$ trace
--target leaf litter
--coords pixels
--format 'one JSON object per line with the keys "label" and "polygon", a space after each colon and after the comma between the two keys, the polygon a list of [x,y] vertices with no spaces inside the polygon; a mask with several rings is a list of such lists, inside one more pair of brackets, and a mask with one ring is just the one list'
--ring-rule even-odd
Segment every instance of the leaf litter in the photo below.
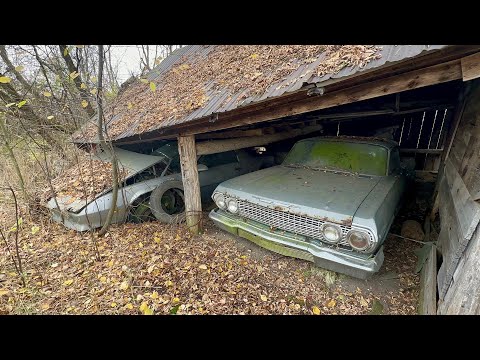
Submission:
{"label": "leaf litter", "polygon": [[[384,314],[415,314],[418,295],[418,274],[414,274],[415,257],[411,243],[397,242],[385,244],[389,253],[402,261],[385,260],[388,267],[399,271],[400,292],[372,291],[362,285],[353,290],[339,280],[327,286],[325,279],[326,270],[320,269],[305,261],[282,256],[266,251],[261,256],[242,245],[240,239],[219,231],[209,222],[203,235],[192,235],[181,226],[151,222],[140,224],[127,223],[112,226],[106,236],[99,237],[94,233],[101,259],[96,261],[90,233],[75,232],[55,223],[34,224],[25,220],[20,229],[20,242],[28,286],[23,288],[4,246],[0,248],[0,314],[11,314],[198,314],[369,314],[379,301],[386,304]],[[29,229],[36,225],[41,229],[33,235]],[[406,264],[410,267],[408,271],[400,268]],[[404,253],[413,254],[405,258]],[[4,216],[12,222],[12,217]]]}

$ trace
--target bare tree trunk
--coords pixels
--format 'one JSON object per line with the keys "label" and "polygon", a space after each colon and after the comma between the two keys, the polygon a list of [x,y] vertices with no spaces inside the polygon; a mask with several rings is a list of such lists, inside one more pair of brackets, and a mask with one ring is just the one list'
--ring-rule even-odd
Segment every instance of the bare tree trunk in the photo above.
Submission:
{"label": "bare tree trunk", "polygon": [[5,45],[0,45],[0,56],[7,66],[7,69],[12,72],[20,83],[27,93],[32,92],[32,94],[39,98],[39,94],[36,91],[32,84],[29,84],[21,74],[15,68],[11,62],[8,56]]}
{"label": "bare tree trunk", "polygon": [[8,140],[9,136],[8,137],[7,131],[3,122],[3,120],[0,120],[0,126],[2,131],[6,149],[7,149],[8,155],[13,163],[15,171],[17,174],[19,181],[20,188],[21,188],[24,199],[25,202],[28,203],[28,197],[27,193],[25,189],[25,185],[23,177],[17,161],[12,149]]}
{"label": "bare tree trunk", "polygon": [[106,63],[107,73],[109,74],[109,78],[110,88],[116,92],[119,89],[120,85],[118,84],[117,75],[117,71],[114,71],[112,64],[111,53],[111,45],[107,51],[107,56]]}
{"label": "bare tree trunk", "polygon": [[[79,92],[82,99],[87,101],[88,105],[84,108],[90,118],[94,116],[95,112],[91,105],[89,101],[89,96],[86,90],[81,88],[82,80],[81,75],[79,75],[74,79],[73,79],[75,86]],[[59,45],[60,52],[67,66],[69,73],[71,73],[75,71],[78,72],[78,67],[74,64],[72,59],[70,55],[67,51],[67,45]]]}
{"label": "bare tree trunk", "polygon": [[98,115],[98,132],[100,144],[104,151],[110,151],[112,163],[112,186],[113,184],[111,206],[107,215],[107,217],[103,226],[99,232],[99,236],[103,235],[107,232],[112,220],[117,207],[116,205],[118,196],[118,163],[112,145],[108,146],[103,134],[103,108],[102,89],[104,57],[103,49],[103,45],[99,45],[98,49],[99,53],[98,87],[97,97]]}
{"label": "bare tree trunk", "polygon": [[[57,97],[54,92],[53,88],[49,79],[46,71],[45,66],[38,53],[37,49],[35,45],[33,45],[33,48],[36,60],[37,60],[40,66],[40,68],[45,79],[51,94],[51,95],[59,107],[61,107],[62,106],[59,99]],[[70,108],[71,107],[67,107],[67,109],[73,121],[74,125],[73,129],[69,125],[67,129],[68,134],[70,134],[78,128],[78,125],[75,119],[75,117]]]}
{"label": "bare tree trunk", "polygon": [[[18,233],[20,224],[19,223],[19,217],[18,204],[17,200],[16,195],[12,187],[9,184],[8,188],[12,194],[14,199],[15,207],[16,228],[15,233],[15,247],[16,261],[12,254],[12,261],[18,274],[19,274],[22,280],[22,283],[24,287],[26,286],[25,277],[23,271],[21,258],[19,248]],[[10,248],[6,236],[0,228],[0,234],[3,239],[10,254],[11,254]]]}
{"label": "bare tree trunk", "polygon": [[[50,132],[46,131],[46,127],[48,127],[48,124],[36,114],[32,107],[28,103],[17,109],[19,116],[21,114],[25,116],[28,121],[30,122],[29,127],[24,130],[27,132],[32,133],[32,128],[38,127],[39,129],[38,133],[42,136],[47,143],[53,148],[58,148],[59,146],[57,142]],[[2,87],[0,87],[0,97],[6,104],[23,100],[23,98],[12,85],[10,82],[6,84],[2,84]]]}

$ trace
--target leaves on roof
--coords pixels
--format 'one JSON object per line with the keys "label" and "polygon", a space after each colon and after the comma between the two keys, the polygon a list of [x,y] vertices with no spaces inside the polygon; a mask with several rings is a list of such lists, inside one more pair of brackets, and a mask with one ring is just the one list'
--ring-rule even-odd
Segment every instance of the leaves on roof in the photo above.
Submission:
{"label": "leaves on roof", "polygon": [[[273,87],[277,89],[287,87],[301,79],[307,80],[316,76],[338,73],[342,68],[355,66],[363,67],[372,60],[380,57],[379,48],[371,45],[245,45],[223,45],[213,47],[207,55],[198,53],[180,58],[165,74],[150,82],[144,79],[133,81],[106,111],[105,119],[115,119],[108,123],[108,137],[116,138],[129,129],[129,135],[151,131],[161,124],[185,118],[196,110],[204,107],[221,95],[224,99],[221,107],[235,97],[237,107],[248,102],[253,97],[261,95]],[[96,127],[92,124],[75,135],[75,139],[90,139],[96,135]],[[295,76],[290,76],[303,65],[308,65]],[[292,79],[285,83],[288,76]]]}

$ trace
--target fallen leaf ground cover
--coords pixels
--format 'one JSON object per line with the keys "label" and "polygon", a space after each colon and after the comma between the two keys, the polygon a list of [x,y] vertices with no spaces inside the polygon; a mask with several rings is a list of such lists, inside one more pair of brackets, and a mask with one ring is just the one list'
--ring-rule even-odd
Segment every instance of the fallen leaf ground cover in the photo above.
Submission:
{"label": "fallen leaf ground cover", "polygon": [[[181,226],[164,225],[156,222],[114,225],[104,237],[65,229],[62,225],[46,221],[43,217],[36,220],[24,220],[19,229],[20,246],[27,286],[23,287],[4,243],[0,247],[0,314],[367,314],[371,313],[402,314],[416,314],[419,276],[413,272],[416,259],[413,252],[417,244],[393,238],[385,242],[385,262],[381,272],[368,281],[362,281],[321,269],[306,261],[286,257],[266,251],[247,241],[218,230],[205,217],[206,227],[203,235],[191,235]],[[2,205],[0,225],[15,223],[11,213]],[[96,257],[94,239],[101,258]],[[10,245],[14,239],[10,234]]]}

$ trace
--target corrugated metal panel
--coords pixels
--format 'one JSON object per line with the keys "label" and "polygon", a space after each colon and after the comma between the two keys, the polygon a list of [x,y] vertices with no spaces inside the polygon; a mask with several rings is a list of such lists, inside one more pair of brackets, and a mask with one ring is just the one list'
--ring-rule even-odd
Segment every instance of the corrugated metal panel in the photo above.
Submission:
{"label": "corrugated metal panel", "polygon": [[[364,68],[354,67],[348,67],[344,68],[336,74],[329,74],[319,77],[313,74],[318,65],[323,59],[325,55],[321,54],[315,62],[302,65],[287,77],[269,86],[265,93],[237,101],[249,89],[242,89],[233,95],[227,88],[219,91],[212,90],[214,79],[203,86],[209,100],[205,106],[196,110],[185,117],[176,119],[172,117],[164,120],[155,127],[151,128],[149,132],[189,122],[193,120],[217,113],[227,112],[256,102],[280,96],[290,92],[296,91],[306,84],[312,84],[317,83],[326,85],[334,82],[341,81],[357,73],[381,67],[387,64],[418,56],[424,52],[442,49],[447,45],[379,45],[381,54],[379,59],[370,61]],[[150,80],[155,80],[161,83],[161,77],[177,63],[185,61],[194,56],[204,58],[213,50],[215,46],[190,45],[176,50],[146,76]],[[135,115],[136,121],[125,131],[114,139],[116,140],[135,135],[143,115],[150,109],[143,109]],[[122,121],[122,114],[109,121],[109,125],[115,122]],[[147,88],[145,92],[151,91]]]}
{"label": "corrugated metal panel", "polygon": [[327,74],[321,77],[314,77],[308,82],[313,83],[323,83],[330,79],[339,79],[345,77],[351,76],[359,72],[381,67],[387,63],[392,63],[414,57],[419,55],[423,52],[437,50],[439,50],[446,47],[446,45],[377,45],[382,49],[380,52],[381,56],[379,59],[369,62],[364,68],[352,67],[346,67],[336,74]]}

